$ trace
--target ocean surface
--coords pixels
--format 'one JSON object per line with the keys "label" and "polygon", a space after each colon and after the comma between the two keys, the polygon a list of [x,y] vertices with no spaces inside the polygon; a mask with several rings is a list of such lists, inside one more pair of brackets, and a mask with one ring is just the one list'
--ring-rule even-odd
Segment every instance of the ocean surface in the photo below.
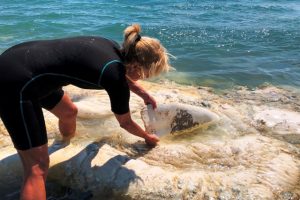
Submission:
{"label": "ocean surface", "polygon": [[122,42],[122,31],[129,25],[133,23],[141,23],[143,31],[142,35],[158,38],[175,58],[170,61],[176,70],[165,77],[181,84],[188,84],[206,86],[217,88],[228,88],[238,85],[242,85],[250,87],[255,87],[262,84],[285,85],[296,87],[300,86],[300,0],[204,0],[200,1],[192,0],[166,0],[162,1],[156,0],[141,1],[135,0],[94,1],[90,0],[67,0],[63,1],[53,0],[40,1],[36,0],[1,0],[0,7],[0,52],[13,45],[24,41],[42,39],[47,39],[83,35],[99,35]]}

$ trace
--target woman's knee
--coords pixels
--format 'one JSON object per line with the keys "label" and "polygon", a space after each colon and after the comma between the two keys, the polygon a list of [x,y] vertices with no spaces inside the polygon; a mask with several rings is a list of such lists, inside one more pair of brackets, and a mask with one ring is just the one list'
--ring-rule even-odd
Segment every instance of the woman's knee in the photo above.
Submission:
{"label": "woman's knee", "polygon": [[45,145],[38,147],[33,148],[28,150],[22,151],[18,150],[18,152],[21,158],[21,160],[23,164],[25,176],[34,175],[39,175],[43,176],[47,174],[48,172],[50,160],[48,152],[48,148],[46,143]]}
{"label": "woman's knee", "polygon": [[40,176],[44,176],[48,174],[49,165],[50,161],[49,163],[49,158],[46,158],[42,159],[36,162],[37,163],[30,166],[28,166],[27,171],[27,175]]}
{"label": "woman's knee", "polygon": [[51,112],[55,115],[61,120],[68,120],[68,119],[72,120],[77,117],[78,109],[77,107],[71,100],[67,95],[64,95],[60,102],[51,110],[49,111]]}
{"label": "woman's knee", "polygon": [[72,119],[76,118],[78,113],[78,109],[76,105],[73,103],[72,103],[67,106],[65,108],[61,116],[59,117],[62,119]]}

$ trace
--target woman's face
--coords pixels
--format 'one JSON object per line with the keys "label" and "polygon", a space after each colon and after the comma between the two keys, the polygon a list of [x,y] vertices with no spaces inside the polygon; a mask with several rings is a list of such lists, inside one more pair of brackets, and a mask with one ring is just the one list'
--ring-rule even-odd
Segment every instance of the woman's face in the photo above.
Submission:
{"label": "woman's face", "polygon": [[135,66],[132,66],[127,70],[126,74],[131,80],[136,81],[140,80],[141,79],[149,78],[149,71],[147,70],[145,70],[143,74],[142,68],[137,65],[133,65]]}

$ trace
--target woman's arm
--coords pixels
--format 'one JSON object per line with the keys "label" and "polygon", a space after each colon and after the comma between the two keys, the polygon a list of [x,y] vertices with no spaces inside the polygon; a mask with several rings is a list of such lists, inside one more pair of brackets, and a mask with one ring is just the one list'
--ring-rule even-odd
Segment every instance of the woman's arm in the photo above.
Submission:
{"label": "woman's arm", "polygon": [[146,132],[137,124],[133,121],[131,117],[130,112],[128,112],[128,113],[120,115],[116,114],[115,115],[121,127],[130,133],[137,136],[141,137],[145,139],[145,141],[148,145],[155,146],[159,140],[157,136],[153,134],[150,134]]}
{"label": "woman's arm", "polygon": [[142,98],[144,100],[145,104],[151,104],[153,106],[154,110],[157,106],[155,99],[144,90],[144,88],[135,81],[134,81],[127,77],[127,81],[130,91],[134,92],[136,94]]}

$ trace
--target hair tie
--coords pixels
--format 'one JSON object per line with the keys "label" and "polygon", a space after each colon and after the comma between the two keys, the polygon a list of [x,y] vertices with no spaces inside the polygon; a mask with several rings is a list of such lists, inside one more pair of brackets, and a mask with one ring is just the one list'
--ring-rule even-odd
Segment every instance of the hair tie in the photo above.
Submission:
{"label": "hair tie", "polygon": [[136,44],[139,40],[140,42],[141,36],[140,34],[137,34],[137,37],[135,41],[136,41]]}

